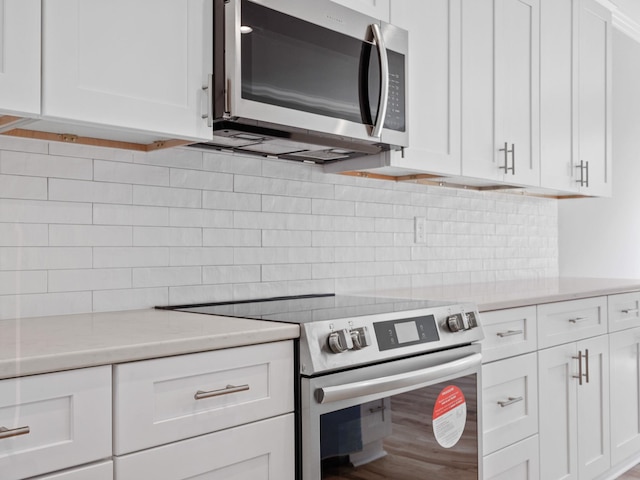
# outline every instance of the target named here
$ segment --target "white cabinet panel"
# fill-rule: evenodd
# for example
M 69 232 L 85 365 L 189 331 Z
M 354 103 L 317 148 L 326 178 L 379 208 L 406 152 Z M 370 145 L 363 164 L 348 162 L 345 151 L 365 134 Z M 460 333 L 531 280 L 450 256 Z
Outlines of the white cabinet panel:
M 380 20 L 387 22 L 389 21 L 390 0 L 331 0 L 336 3 L 340 4 Z
M 294 421 L 293 414 L 281 416 L 222 431 L 115 458 L 116 480 L 139 480 L 143 479 L 166 480 L 184 480 L 197 478 L 203 480 L 293 480 L 295 475 L 295 462 Z
M 278 342 L 118 365 L 114 366 L 114 387 L 115 431 L 114 452 L 118 455 L 215 431 L 293 411 L 293 354 L 291 342 Z
M 409 31 L 409 90 L 411 97 L 409 109 L 410 146 L 404 150 L 403 156 L 396 154 L 392 157 L 394 166 L 420 171 L 457 175 L 461 174 L 460 139 L 460 47 L 461 23 L 460 12 L 461 0 L 397 0 L 391 3 L 391 23 Z
M 110 459 L 109 461 L 82 467 L 80 467 L 49 475 L 38 477 L 37 480 L 113 480 L 113 463 Z
M 28 433 L 10 437 L 7 432 L 3 432 L 7 438 L 0 438 L 0 470 L 3 480 L 16 480 L 61 469 L 111 456 L 111 367 L 105 366 L 0 381 L 0 426 L 10 430 L 28 427 Z
M 5 113 L 18 115 L 40 114 L 40 69 L 41 47 L 41 5 L 40 0 L 0 0 L 0 113 Z
M 607 333 L 608 324 L 607 319 L 607 297 L 590 298 L 538 305 L 538 348 L 543 348 Z
M 612 295 L 608 296 L 608 312 L 609 332 L 613 332 L 635 327 L 640 327 L 640 292 L 633 292 L 624 294 Z
M 483 480 L 540 480 L 539 463 L 539 457 L 538 436 L 536 435 L 484 457 L 483 463 L 484 469 Z
M 536 353 L 532 353 L 487 364 L 482 366 L 483 388 L 482 402 L 483 420 L 483 439 L 484 453 L 489 454 L 525 438 L 538 433 L 538 395 L 537 358 Z
M 99 0 L 43 0 L 43 93 L 42 114 L 48 118 L 178 137 L 200 139 L 210 138 L 211 130 L 201 116 L 206 110 L 206 93 L 202 89 L 212 68 L 212 3 L 205 0 L 115 0 L 107 2 Z
M 537 347 L 537 333 L 536 306 L 526 307 L 485 312 L 480 315 L 485 336 L 482 342 L 482 351 L 483 363 L 535 351 Z

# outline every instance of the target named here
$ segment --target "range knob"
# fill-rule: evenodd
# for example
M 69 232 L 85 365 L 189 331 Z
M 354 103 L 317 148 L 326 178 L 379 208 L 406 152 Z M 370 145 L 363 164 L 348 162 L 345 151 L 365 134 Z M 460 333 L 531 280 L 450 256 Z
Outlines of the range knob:
M 464 329 L 464 325 L 462 317 L 459 313 L 448 317 L 447 317 L 446 321 L 448 329 L 452 332 L 456 332 L 460 331 Z
M 358 350 L 365 348 L 371 344 L 371 338 L 368 331 L 367 326 L 353 329 L 350 333 L 353 345 L 353 349 Z
M 337 331 L 332 332 L 328 337 L 328 346 L 331 352 L 336 353 L 341 353 L 354 347 L 352 339 L 350 332 L 346 329 L 342 329 Z

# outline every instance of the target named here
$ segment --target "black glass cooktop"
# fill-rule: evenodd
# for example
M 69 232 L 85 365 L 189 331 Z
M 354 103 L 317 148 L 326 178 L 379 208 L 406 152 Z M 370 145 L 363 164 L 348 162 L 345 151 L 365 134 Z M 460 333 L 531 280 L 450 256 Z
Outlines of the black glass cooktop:
M 376 314 L 416 310 L 450 305 L 454 302 L 444 302 L 359 296 L 351 296 L 328 294 L 293 296 L 232 302 L 156 307 L 162 309 L 168 309 L 195 313 L 294 323 L 305 323 L 317 321 L 334 320 Z

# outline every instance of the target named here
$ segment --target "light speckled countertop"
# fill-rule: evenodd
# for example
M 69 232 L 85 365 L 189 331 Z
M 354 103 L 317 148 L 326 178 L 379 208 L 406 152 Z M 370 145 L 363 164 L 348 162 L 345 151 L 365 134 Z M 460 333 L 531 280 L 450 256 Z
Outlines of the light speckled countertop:
M 0 320 L 0 379 L 77 368 L 131 361 L 297 338 L 299 334 L 299 325 L 161 310 L 149 309 L 143 310 L 28 318 L 9 320 Z
M 476 303 L 480 311 L 488 311 L 569 300 L 636 291 L 640 291 L 640 280 L 617 279 L 577 278 L 560 278 L 533 280 L 523 280 L 429 287 L 389 289 L 380 289 L 375 291 L 375 295 L 404 298 L 438 300 L 465 301 Z

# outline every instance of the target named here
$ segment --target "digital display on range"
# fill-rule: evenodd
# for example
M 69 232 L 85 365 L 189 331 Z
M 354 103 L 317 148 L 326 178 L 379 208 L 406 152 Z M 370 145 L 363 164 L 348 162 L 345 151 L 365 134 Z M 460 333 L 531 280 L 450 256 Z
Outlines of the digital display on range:
M 439 336 L 434 315 L 421 316 L 411 319 L 401 319 L 374 323 L 374 328 L 376 335 L 378 346 L 380 351 L 412 345 L 431 342 L 439 340 Z

